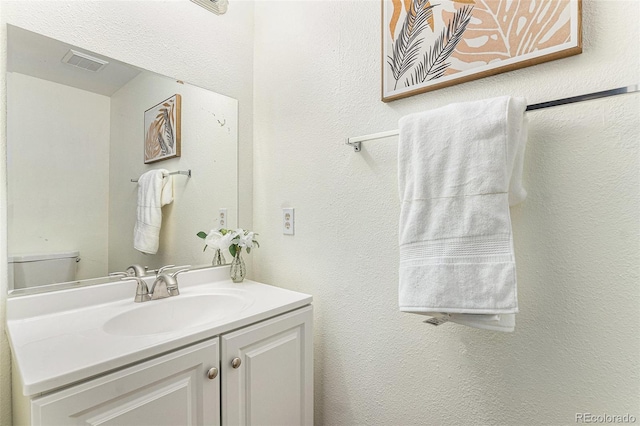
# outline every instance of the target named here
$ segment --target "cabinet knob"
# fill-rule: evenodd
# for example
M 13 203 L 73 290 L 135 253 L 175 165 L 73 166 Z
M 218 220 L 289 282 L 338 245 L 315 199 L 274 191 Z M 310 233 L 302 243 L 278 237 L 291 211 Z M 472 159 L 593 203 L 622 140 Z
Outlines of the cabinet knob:
M 209 369 L 207 373 L 207 377 L 211 380 L 214 380 L 218 375 L 218 369 L 215 367 L 213 367 Z
M 231 363 L 232 368 L 236 369 L 240 367 L 241 363 L 241 359 L 237 357 L 233 359 Z

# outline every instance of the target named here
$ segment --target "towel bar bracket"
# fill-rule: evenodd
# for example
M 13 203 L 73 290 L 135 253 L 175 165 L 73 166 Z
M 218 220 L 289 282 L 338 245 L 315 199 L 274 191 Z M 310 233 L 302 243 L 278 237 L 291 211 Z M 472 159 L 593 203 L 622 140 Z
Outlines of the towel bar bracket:
M 353 142 L 348 139 L 350 138 L 346 138 L 346 144 L 352 146 L 353 146 L 355 152 L 360 152 L 361 150 L 361 142 Z

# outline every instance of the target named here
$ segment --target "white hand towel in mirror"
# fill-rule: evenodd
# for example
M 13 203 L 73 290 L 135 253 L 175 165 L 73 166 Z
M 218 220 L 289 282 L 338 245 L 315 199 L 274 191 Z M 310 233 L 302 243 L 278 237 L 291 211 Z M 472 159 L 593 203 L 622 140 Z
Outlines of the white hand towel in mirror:
M 161 207 L 173 201 L 173 181 L 167 170 L 161 169 L 149 171 L 141 175 L 138 181 L 138 194 L 136 222 L 134 228 L 134 248 L 137 250 L 147 254 L 156 254 L 159 247 L 159 238 L 162 221 L 162 214 Z

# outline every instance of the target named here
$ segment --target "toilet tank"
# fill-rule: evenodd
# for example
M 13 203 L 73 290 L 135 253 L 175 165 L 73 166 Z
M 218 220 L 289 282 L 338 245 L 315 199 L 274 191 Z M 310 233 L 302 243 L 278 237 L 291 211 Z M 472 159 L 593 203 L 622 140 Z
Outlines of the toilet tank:
M 9 269 L 10 273 L 13 277 L 13 289 L 24 288 L 76 280 L 77 264 L 79 261 L 79 252 L 74 251 L 45 254 L 13 255 L 9 257 Z

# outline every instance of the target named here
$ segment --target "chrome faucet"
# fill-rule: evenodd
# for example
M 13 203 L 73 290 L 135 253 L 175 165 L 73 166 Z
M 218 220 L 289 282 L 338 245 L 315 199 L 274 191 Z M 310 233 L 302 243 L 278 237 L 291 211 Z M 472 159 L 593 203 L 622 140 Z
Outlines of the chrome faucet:
M 177 278 L 177 275 L 181 273 L 189 270 L 190 265 L 171 274 L 167 273 L 163 273 L 163 271 L 174 266 L 175 265 L 169 265 L 158 270 L 155 280 L 149 293 L 150 297 L 150 300 L 155 300 L 180 295 Z
M 134 276 L 129 274 L 143 271 L 143 275 L 147 268 L 143 268 L 138 265 L 131 265 L 126 272 L 117 272 L 108 275 L 113 276 L 120 276 L 123 281 L 135 280 L 137 283 L 136 294 L 134 300 L 135 303 L 139 303 L 180 295 L 178 286 L 177 275 L 183 272 L 189 271 L 191 264 L 171 274 L 163 272 L 166 270 L 175 267 L 175 265 L 169 265 L 162 267 L 157 270 L 156 277 L 150 291 L 145 281 L 138 275 Z

